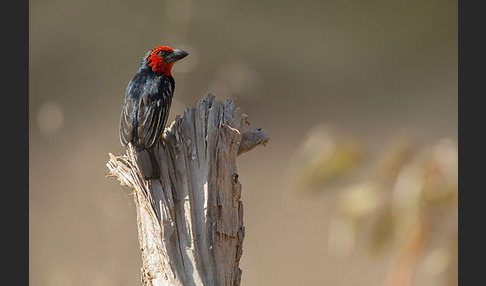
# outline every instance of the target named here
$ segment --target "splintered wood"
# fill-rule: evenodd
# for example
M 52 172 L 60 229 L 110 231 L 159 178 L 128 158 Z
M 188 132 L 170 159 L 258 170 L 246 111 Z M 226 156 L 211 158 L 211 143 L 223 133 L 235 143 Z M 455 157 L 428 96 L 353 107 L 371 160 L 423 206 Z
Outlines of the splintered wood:
M 238 180 L 236 161 L 237 156 L 259 145 L 265 145 L 269 139 L 265 131 L 259 128 L 247 132 L 243 131 L 248 118 L 239 107 L 234 106 L 234 101 L 227 99 L 224 103 L 214 99 L 213 95 L 207 95 L 198 102 L 197 108 L 187 109 L 182 116 L 178 116 L 166 130 L 156 149 L 161 173 L 158 180 L 145 181 L 135 163 L 135 152 L 130 144 L 125 155 L 119 156 L 110 155 L 110 159 L 107 164 L 109 175 L 116 176 L 121 183 L 133 189 L 136 208 L 139 239 L 143 262 L 142 273 L 143 285 L 239 285 L 241 277 L 240 261 L 245 230 L 243 224 L 243 205 L 241 201 L 241 185 Z

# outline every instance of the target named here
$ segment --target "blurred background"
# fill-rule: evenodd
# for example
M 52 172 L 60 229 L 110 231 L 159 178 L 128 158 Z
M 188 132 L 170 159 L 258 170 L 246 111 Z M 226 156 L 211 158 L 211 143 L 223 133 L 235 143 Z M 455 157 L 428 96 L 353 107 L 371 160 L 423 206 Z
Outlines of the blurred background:
M 141 260 L 137 235 L 135 207 L 130 190 L 113 178 L 105 178 L 108 153 L 121 154 L 125 152 L 119 141 L 118 126 L 125 89 L 147 51 L 156 46 L 167 45 L 187 50 L 190 55 L 173 68 L 176 90 L 169 122 L 210 91 L 218 99 L 235 98 L 250 118 L 251 128 L 263 127 L 272 139 L 268 144 L 241 156 L 238 160 L 246 231 L 241 262 L 243 285 L 457 285 L 457 136 L 458 132 L 457 91 L 457 1 L 418 0 L 376 1 L 264 1 L 180 0 L 158 1 L 62 0 L 31 0 L 29 4 L 29 78 L 30 84 L 29 117 L 29 187 L 29 270 L 31 285 L 140 285 Z

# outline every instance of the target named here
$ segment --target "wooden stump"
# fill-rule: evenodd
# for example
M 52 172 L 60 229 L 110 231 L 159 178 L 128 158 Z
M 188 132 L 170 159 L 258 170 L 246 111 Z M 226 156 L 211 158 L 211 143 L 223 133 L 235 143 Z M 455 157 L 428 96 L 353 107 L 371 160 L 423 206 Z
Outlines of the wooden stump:
M 182 116 L 178 116 L 165 131 L 156 148 L 160 171 L 160 179 L 148 181 L 144 180 L 135 162 L 135 152 L 131 145 L 127 148 L 126 155 L 114 156 L 110 153 L 110 159 L 107 164 L 109 176 L 116 176 L 121 183 L 133 189 L 136 206 L 139 239 L 143 262 L 142 273 L 143 285 L 239 285 L 241 278 L 239 263 L 242 253 L 242 245 L 245 231 L 243 224 L 243 205 L 241 201 L 241 185 L 238 180 L 236 161 L 237 156 L 252 149 L 260 144 L 265 145 L 269 139 L 265 131 L 258 128 L 247 132 L 243 130 L 248 121 L 247 117 L 234 101 L 227 99 L 224 103 L 214 99 L 213 95 L 206 95 L 198 103 L 197 108 L 187 109 Z

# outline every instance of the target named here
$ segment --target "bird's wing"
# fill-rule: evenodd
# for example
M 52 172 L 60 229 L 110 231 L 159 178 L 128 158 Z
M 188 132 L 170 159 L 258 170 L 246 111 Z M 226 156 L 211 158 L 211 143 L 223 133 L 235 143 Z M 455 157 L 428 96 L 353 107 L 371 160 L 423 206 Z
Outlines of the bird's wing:
M 132 125 L 133 111 L 134 106 L 133 102 L 133 98 L 127 98 L 122 109 L 120 121 L 120 139 L 123 146 L 127 146 L 130 141 L 132 140 L 132 136 L 133 124 Z
M 166 123 L 169 112 L 170 106 L 170 100 L 165 100 L 162 98 L 153 99 L 153 97 L 150 101 L 148 96 L 143 96 L 140 102 L 137 118 L 138 126 L 138 145 L 147 148 L 151 148 L 156 142 L 159 135 L 164 128 Z

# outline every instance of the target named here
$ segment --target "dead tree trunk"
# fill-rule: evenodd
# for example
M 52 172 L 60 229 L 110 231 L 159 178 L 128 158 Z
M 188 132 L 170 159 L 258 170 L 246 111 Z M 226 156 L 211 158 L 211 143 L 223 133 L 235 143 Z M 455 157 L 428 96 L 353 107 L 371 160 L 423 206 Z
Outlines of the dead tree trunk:
M 135 162 L 134 148 L 129 146 L 125 155 L 115 157 L 110 152 L 110 159 L 107 164 L 109 175 L 116 176 L 121 183 L 133 189 L 136 208 L 139 239 L 143 262 L 142 273 L 143 285 L 239 285 L 241 277 L 240 261 L 244 236 L 243 215 L 243 206 L 240 200 L 241 192 L 241 185 L 238 180 L 236 161 L 237 156 L 261 144 L 265 145 L 269 139 L 264 130 L 256 129 L 245 133 L 243 130 L 248 118 L 230 99 L 223 103 L 217 100 L 211 95 L 207 95 L 198 102 L 197 108 L 188 109 L 167 128 L 156 149 L 160 170 L 160 179 L 148 181 L 144 180 Z

